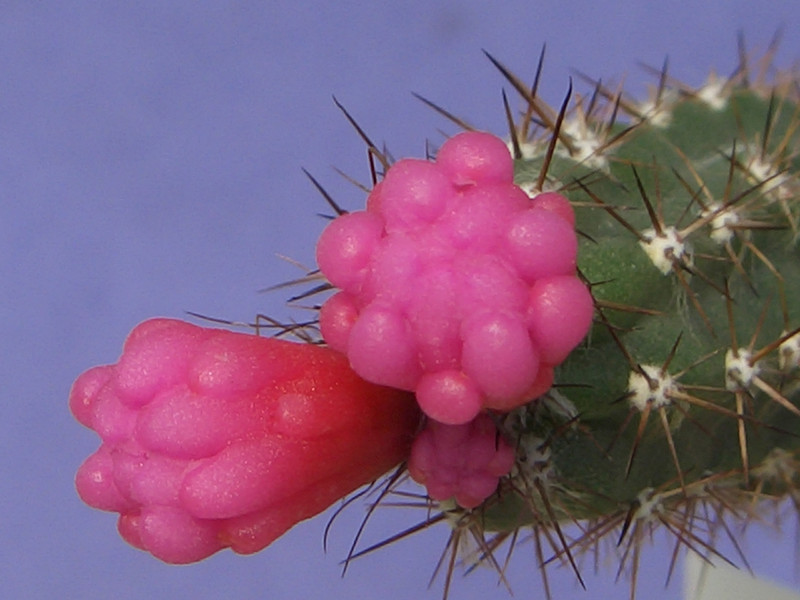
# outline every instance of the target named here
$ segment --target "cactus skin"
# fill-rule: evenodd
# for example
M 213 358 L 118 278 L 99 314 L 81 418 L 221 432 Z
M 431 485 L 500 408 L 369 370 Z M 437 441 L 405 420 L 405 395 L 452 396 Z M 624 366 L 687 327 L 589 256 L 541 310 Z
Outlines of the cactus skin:
M 797 177 L 800 115 L 795 81 L 750 87 L 742 74 L 717 89 L 712 81 L 692 95 L 663 89 L 649 109 L 629 107 L 630 121 L 622 125 L 582 97 L 566 112 L 552 156 L 548 154 L 553 128 L 529 136 L 530 122 L 523 119 L 513 129 L 517 183 L 561 191 L 572 200 L 582 238 L 577 267 L 593 291 L 596 323 L 585 344 L 575 350 L 556 372 L 556 390 L 505 419 L 508 434 L 519 441 L 518 466 L 496 497 L 487 501 L 477 516 L 464 514 L 464 522 L 500 540 L 522 527 L 556 529 L 561 543 L 552 550 L 572 558 L 611 531 L 633 555 L 625 566 L 635 574 L 641 531 L 661 522 L 695 548 L 713 542 L 713 535 L 688 516 L 702 504 L 726 514 L 754 498 L 800 497 L 800 257 L 797 244 L 800 209 L 800 181 Z M 560 532 L 565 523 L 583 522 L 584 534 L 568 543 Z M 547 111 L 537 98 L 529 98 L 528 115 Z M 580 156 L 586 146 L 598 151 Z M 614 112 L 616 98 L 605 109 Z
M 480 539 L 478 554 L 466 557 L 467 563 L 485 563 L 502 574 L 502 543 L 532 534 L 547 596 L 547 562 L 569 564 L 583 585 L 576 559 L 607 536 L 620 547 L 620 571 L 631 575 L 630 595 L 634 598 L 641 541 L 660 525 L 676 537 L 676 548 L 714 555 L 716 535 L 728 519 L 743 518 L 789 497 L 800 507 L 800 180 L 797 176 L 800 129 L 797 78 L 781 74 L 766 84 L 765 71 L 750 74 L 745 66 L 727 81 L 712 77 L 698 90 L 669 86 L 665 69 L 654 98 L 639 105 L 597 84 L 590 96 L 567 98 L 560 112 L 550 107 L 496 60 L 489 57 L 525 101 L 519 121 L 510 123 L 510 148 L 515 158 L 515 182 L 533 195 L 554 190 L 571 199 L 581 237 L 577 269 L 591 288 L 596 314 L 592 332 L 556 371 L 553 390 L 499 419 L 506 438 L 517 442 L 516 466 L 491 498 L 472 510 L 429 500 L 430 524 L 445 519 L 453 528 L 447 543 L 452 565 L 464 539 Z M 694 517 L 700 511 L 717 516 L 714 522 Z M 426 101 L 461 127 L 465 123 Z
M 705 99 L 690 97 L 671 102 L 668 91 L 662 94 L 658 114 L 630 125 L 613 125 L 604 136 L 618 140 L 580 164 L 559 150 L 547 170 L 546 185 L 565 190 L 575 205 L 578 230 L 584 233 L 578 268 L 592 287 L 597 321 L 587 344 L 575 351 L 556 373 L 562 387 L 558 400 L 580 418 L 567 432 L 539 417 L 517 431 L 521 436 L 534 435 L 548 441 L 557 475 L 577 487 L 588 503 L 568 509 L 575 518 L 596 518 L 635 502 L 649 488 L 680 503 L 708 484 L 780 491 L 786 482 L 769 481 L 767 465 L 781 449 L 796 455 L 800 430 L 797 345 L 800 320 L 800 255 L 797 248 L 800 183 L 795 174 L 800 116 L 795 98 L 783 94 L 783 88 L 749 89 L 733 80 L 717 106 Z M 543 158 L 535 156 L 517 161 L 517 181 L 539 175 Z M 580 100 L 575 115 L 567 115 L 562 132 L 579 119 L 598 129 L 594 115 L 584 116 Z M 535 418 L 553 398 L 528 407 Z M 526 142 L 525 151 L 538 152 L 536 141 Z

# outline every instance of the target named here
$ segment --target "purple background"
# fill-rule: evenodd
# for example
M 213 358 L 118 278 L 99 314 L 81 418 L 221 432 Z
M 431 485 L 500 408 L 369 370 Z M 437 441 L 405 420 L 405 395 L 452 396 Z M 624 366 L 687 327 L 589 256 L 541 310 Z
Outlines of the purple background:
M 116 361 L 124 336 L 139 321 L 155 315 L 185 317 L 185 310 L 244 321 L 261 312 L 288 319 L 284 292 L 260 294 L 258 289 L 299 275 L 299 270 L 275 257 L 278 252 L 310 265 L 325 205 L 300 170 L 307 167 L 345 207 L 358 208 L 364 196 L 332 170 L 333 165 L 366 182 L 365 148 L 330 99 L 335 93 L 377 143 L 386 141 L 395 156 L 422 156 L 426 137 L 437 143 L 454 128 L 410 96 L 414 90 L 486 129 L 505 132 L 499 91 L 504 82 L 481 53 L 482 47 L 530 80 L 542 42 L 549 44 L 542 92 L 552 103 L 561 100 L 572 67 L 602 78 L 626 76 L 630 88 L 643 94 L 648 77 L 635 61 L 658 66 L 669 53 L 672 73 L 697 86 L 711 65 L 728 74 L 736 65 L 736 30 L 742 30 L 751 46 L 763 49 L 779 25 L 787 32 L 777 60 L 786 67 L 799 57 L 800 4 L 795 0 L 689 2 L 525 2 L 303 2 L 295 0 L 264 2 L 2 2 L 0 16 L 0 380 L 5 383 L 0 408 L 0 596 L 4 598 L 270 598 L 439 598 L 441 579 L 429 593 L 425 587 L 448 531 L 442 526 L 356 563 L 343 581 L 338 569 L 362 512 L 354 507 L 335 525 L 328 555 L 320 548 L 325 516 L 300 525 L 265 551 L 247 558 L 224 552 L 196 566 L 168 567 L 122 543 L 115 530 L 115 516 L 88 509 L 75 496 L 72 480 L 76 467 L 97 445 L 97 437 L 71 419 L 65 402 L 71 381 L 89 366 Z M 752 527 L 748 534 L 750 557 L 758 572 L 793 582 L 794 520 L 782 538 Z M 671 545 L 660 542 L 647 556 L 640 586 L 642 598 L 679 597 L 680 581 L 661 591 Z M 518 597 L 540 597 L 532 545 L 519 546 L 509 577 Z M 494 576 L 479 573 L 454 582 L 453 598 L 505 597 Z M 627 596 L 626 586 L 613 587 L 614 569 L 606 566 L 594 577 L 589 563 L 584 570 L 592 597 Z M 423 517 L 421 513 L 386 510 L 369 531 L 373 541 Z M 556 598 L 570 597 L 577 588 L 570 573 L 561 568 L 553 577 Z

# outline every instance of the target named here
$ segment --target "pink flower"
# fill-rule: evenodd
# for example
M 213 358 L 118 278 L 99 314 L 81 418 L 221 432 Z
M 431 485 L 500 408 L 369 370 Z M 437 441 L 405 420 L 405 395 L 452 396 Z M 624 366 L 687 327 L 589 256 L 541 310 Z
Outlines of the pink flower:
M 140 324 L 131 332 L 118 363 L 86 370 L 74 383 L 68 403 L 76 419 L 99 434 L 103 444 L 83 464 L 76 475 L 76 487 L 83 500 L 93 507 L 119 513 L 118 531 L 130 543 L 171 564 L 198 561 L 227 546 L 240 553 L 253 553 L 265 547 L 297 522 L 315 515 L 345 495 L 380 476 L 405 459 L 418 424 L 418 411 L 412 395 L 365 382 L 350 369 L 344 356 L 328 348 L 200 327 L 175 320 L 153 319 Z
M 594 307 L 590 292 L 576 274 L 577 241 L 574 212 L 567 198 L 553 192 L 531 197 L 513 182 L 513 161 L 504 141 L 488 133 L 464 132 L 445 141 L 434 161 L 406 159 L 394 163 L 366 200 L 366 209 L 337 217 L 322 233 L 315 252 L 321 272 L 340 291 L 325 302 L 320 313 L 320 328 L 328 345 L 346 354 L 354 370 L 370 382 L 414 391 L 422 411 L 433 420 L 454 425 L 468 423 L 486 409 L 507 412 L 532 400 L 550 389 L 554 369 L 585 336 L 591 325 Z
M 444 500 L 453 499 L 461 506 L 468 509 L 476 507 L 495 492 L 500 477 L 509 473 L 514 463 L 515 451 L 498 432 L 491 418 L 485 412 L 469 423 L 460 425 L 448 425 L 429 420 L 427 426 L 415 439 L 408 465 L 409 472 L 414 480 L 426 486 L 428 494 L 433 500 Z

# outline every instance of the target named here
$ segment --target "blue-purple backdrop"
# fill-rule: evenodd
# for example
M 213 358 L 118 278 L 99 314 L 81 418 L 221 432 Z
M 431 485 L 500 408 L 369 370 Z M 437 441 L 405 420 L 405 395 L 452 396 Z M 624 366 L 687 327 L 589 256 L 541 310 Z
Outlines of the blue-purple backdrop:
M 332 170 L 333 165 L 367 181 L 364 146 L 330 100 L 334 93 L 378 143 L 385 141 L 396 156 L 422 156 L 426 137 L 437 143 L 454 128 L 410 96 L 415 90 L 488 130 L 505 131 L 500 96 L 503 80 L 481 53 L 482 47 L 529 78 L 542 44 L 548 42 L 543 95 L 559 102 L 572 67 L 600 77 L 626 78 L 631 88 L 643 94 L 649 77 L 635 61 L 658 65 L 669 55 L 672 73 L 697 86 L 712 65 L 727 74 L 736 66 L 736 30 L 754 47 L 763 49 L 779 25 L 787 32 L 776 61 L 786 67 L 799 57 L 800 4 L 795 0 L 535 2 L 525 0 L 369 3 L 348 1 L 192 2 L 0 2 L 0 380 L 4 383 L 0 404 L 0 598 L 169 599 L 439 598 L 441 581 L 428 593 L 425 586 L 448 531 L 442 527 L 356 562 L 342 581 L 338 569 L 361 513 L 353 508 L 334 527 L 328 555 L 320 547 L 325 516 L 302 524 L 262 553 L 247 558 L 224 552 L 198 565 L 171 568 L 128 546 L 116 534 L 114 516 L 85 508 L 74 492 L 72 478 L 77 465 L 98 446 L 96 436 L 76 423 L 66 409 L 67 390 L 75 376 L 92 365 L 116 361 L 125 334 L 140 320 L 157 315 L 184 317 L 187 310 L 244 321 L 260 311 L 286 317 L 285 293 L 259 294 L 256 290 L 300 274 L 276 252 L 310 264 L 324 204 L 300 170 L 308 168 L 345 207 L 357 208 L 364 196 Z M 751 560 L 758 572 L 792 582 L 794 530 L 781 537 L 753 528 L 748 535 Z M 642 569 L 642 598 L 679 597 L 680 581 L 661 591 L 671 545 L 658 543 Z M 594 577 L 585 569 L 591 594 L 581 596 L 568 571 L 554 577 L 554 597 L 625 597 L 625 587 L 613 587 L 613 567 Z M 540 598 L 532 545 L 518 547 L 509 578 L 519 597 Z M 504 597 L 493 576 L 479 574 L 454 582 L 453 598 Z M 423 515 L 391 511 L 369 531 L 374 541 Z

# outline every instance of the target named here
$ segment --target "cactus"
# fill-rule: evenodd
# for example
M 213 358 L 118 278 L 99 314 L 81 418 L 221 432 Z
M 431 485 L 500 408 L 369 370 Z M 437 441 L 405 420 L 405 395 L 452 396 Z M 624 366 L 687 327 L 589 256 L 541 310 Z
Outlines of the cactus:
M 541 59 L 531 88 L 493 57 L 488 57 L 524 101 L 518 118 L 503 93 L 516 183 L 533 197 L 555 191 L 570 198 L 580 236 L 577 271 L 592 293 L 595 323 L 586 339 L 555 371 L 555 386 L 511 412 L 492 412 L 503 438 L 516 447 L 516 463 L 495 492 L 477 507 L 427 499 L 428 523 L 449 522 L 447 592 L 454 564 L 465 540 L 478 540 L 477 553 L 463 557 L 469 565 L 484 563 L 503 573 L 502 560 L 496 555 L 505 542 L 512 549 L 520 535 L 532 535 L 548 596 L 546 565 L 558 562 L 573 569 L 582 585 L 578 559 L 608 537 L 619 546 L 619 573 L 629 573 L 633 598 L 642 542 L 658 526 L 674 536 L 676 550 L 692 550 L 707 558 L 718 554 L 715 541 L 731 519 L 745 519 L 789 497 L 800 507 L 800 257 L 797 246 L 800 224 L 800 180 L 797 175 L 800 110 L 797 77 L 772 73 L 768 55 L 755 73 L 744 64 L 727 80 L 713 76 L 697 90 L 670 80 L 665 64 L 650 100 L 639 103 L 594 81 L 587 95 L 569 93 L 558 111 L 536 96 Z M 387 168 L 391 161 L 359 130 L 373 155 Z M 424 98 L 427 104 L 464 129 L 466 122 Z M 358 556 L 381 547 L 379 543 L 354 554 Z
M 581 556 L 604 546 L 606 539 L 617 545 L 619 572 L 629 574 L 633 596 L 643 540 L 660 527 L 674 537 L 675 555 L 690 550 L 706 558 L 720 556 L 716 541 L 721 534 L 733 538 L 728 522 L 768 512 L 788 497 L 800 509 L 800 81 L 791 73 L 773 73 L 767 57 L 754 72 L 743 62 L 730 78 L 711 77 L 701 88 L 692 89 L 669 78 L 666 64 L 649 101 L 637 102 L 592 80 L 587 95 L 573 94 L 572 84 L 559 110 L 549 106 L 537 94 L 541 57 L 532 87 L 523 82 L 492 56 L 488 57 L 524 101 L 516 117 L 504 92 L 508 155 L 494 139 L 487 165 L 472 162 L 462 151 L 445 151 L 448 176 L 480 178 L 489 173 L 500 196 L 490 196 L 513 206 L 521 200 L 546 213 L 558 234 L 556 246 L 578 234 L 577 264 L 573 248 L 555 276 L 570 281 L 559 289 L 559 306 L 580 306 L 581 318 L 593 311 L 591 331 L 568 356 L 586 327 L 570 324 L 566 308 L 553 312 L 564 325 L 552 326 L 538 318 L 530 333 L 548 341 L 532 350 L 526 336 L 517 337 L 533 359 L 514 362 L 513 370 L 494 357 L 491 367 L 522 381 L 506 399 L 484 376 L 479 387 L 463 382 L 461 357 L 435 346 L 450 330 L 423 335 L 432 362 L 444 361 L 455 375 L 421 388 L 436 391 L 435 401 L 421 407 L 429 417 L 406 463 L 371 490 L 376 499 L 366 518 L 397 492 L 408 506 L 404 469 L 428 487 L 422 522 L 376 545 L 358 550 L 360 530 L 347 561 L 443 521 L 450 526 L 443 564 L 448 565 L 443 592 L 447 595 L 456 561 L 468 540 L 477 543 L 477 551 L 462 555 L 466 565 L 489 564 L 504 580 L 503 546 L 512 551 L 520 538 L 531 537 L 548 598 L 547 568 L 554 563 L 570 567 L 582 585 Z M 293 300 L 312 298 L 337 286 L 354 294 L 335 293 L 322 308 L 323 320 L 285 326 L 270 323 L 305 340 L 321 342 L 320 328 L 334 350 L 347 353 L 368 253 L 374 251 L 385 226 L 374 217 L 382 209 L 391 213 L 395 229 L 421 219 L 402 210 L 416 202 L 424 221 L 438 219 L 423 196 L 403 198 L 398 189 L 420 190 L 399 175 L 389 188 L 396 191 L 378 192 L 392 161 L 344 111 L 366 142 L 374 175 L 366 211 L 349 215 L 337 222 L 355 224 L 363 239 L 336 225 L 321 238 L 321 270 L 336 273 L 329 284 L 318 270 L 300 280 L 319 284 Z M 362 343 L 354 370 L 376 383 L 414 390 L 423 371 L 409 342 L 387 344 L 378 335 Z M 448 180 L 424 161 L 404 161 L 397 171 L 423 173 L 429 189 L 474 184 Z M 461 384 L 472 404 L 454 413 L 445 403 Z M 455 280 L 463 273 L 425 281 L 441 298 L 452 296 L 440 281 Z M 407 333 L 401 321 L 381 315 L 382 333 Z M 529 299 L 539 274 L 528 277 L 519 297 Z M 428 100 L 423 101 L 462 128 L 466 123 Z M 538 373 L 519 377 L 517 364 L 534 365 Z M 394 278 L 403 267 L 402 255 L 386 268 Z M 339 216 L 346 212 L 312 179 Z M 427 248 L 439 268 L 443 251 L 440 246 Z M 420 282 L 406 282 L 401 292 L 419 293 Z M 381 356 L 397 359 L 404 370 L 380 362 Z M 446 308 L 463 312 L 449 299 Z

